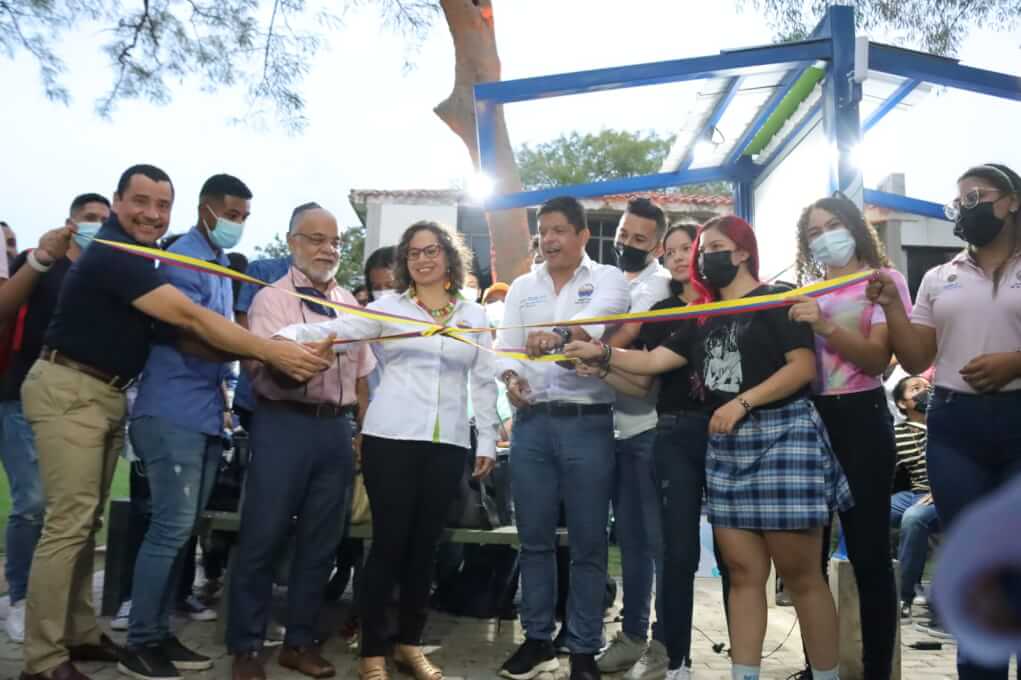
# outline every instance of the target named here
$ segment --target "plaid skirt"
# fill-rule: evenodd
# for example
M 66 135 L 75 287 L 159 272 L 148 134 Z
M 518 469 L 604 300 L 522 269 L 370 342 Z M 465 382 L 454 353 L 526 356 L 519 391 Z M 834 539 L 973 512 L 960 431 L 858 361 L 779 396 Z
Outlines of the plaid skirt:
M 754 530 L 802 530 L 827 525 L 834 511 L 846 511 L 854 505 L 846 477 L 836 458 L 820 416 L 809 399 L 799 399 L 781 407 L 753 411 L 730 435 L 710 434 L 707 453 L 708 517 L 713 526 Z

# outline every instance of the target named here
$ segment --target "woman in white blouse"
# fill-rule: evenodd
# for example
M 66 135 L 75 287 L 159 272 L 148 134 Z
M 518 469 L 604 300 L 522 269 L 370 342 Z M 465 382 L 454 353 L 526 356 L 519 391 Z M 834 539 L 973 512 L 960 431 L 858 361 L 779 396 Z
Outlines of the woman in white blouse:
M 399 630 L 393 660 L 418 680 L 442 680 L 442 672 L 430 663 L 421 650 L 435 550 L 469 453 L 468 399 L 470 390 L 478 436 L 474 476 L 481 479 L 492 469 L 499 422 L 496 412 L 497 389 L 493 354 L 455 339 L 438 336 L 388 341 L 378 347 L 383 368 L 381 382 L 368 409 L 362 430 L 362 467 L 372 512 L 373 538 L 359 597 L 362 626 L 360 676 L 363 680 L 388 680 L 385 655 L 389 646 L 384 610 L 396 585 L 400 586 Z M 457 233 L 435 222 L 422 221 L 407 228 L 398 246 L 394 272 L 397 294 L 372 302 L 367 309 L 448 326 L 487 328 L 484 308 L 460 296 L 470 256 Z M 334 334 L 338 339 L 363 339 L 409 332 L 421 327 L 397 321 L 369 319 L 342 313 L 337 319 L 318 324 L 289 326 L 278 335 L 300 341 L 320 340 Z M 491 333 L 486 332 L 465 336 L 485 348 L 491 347 Z M 338 352 L 348 345 L 337 344 Z

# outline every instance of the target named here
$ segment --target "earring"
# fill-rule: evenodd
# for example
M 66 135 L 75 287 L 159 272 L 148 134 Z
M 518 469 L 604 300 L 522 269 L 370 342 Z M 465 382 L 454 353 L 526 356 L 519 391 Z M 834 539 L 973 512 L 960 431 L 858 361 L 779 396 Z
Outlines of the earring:
M 449 279 L 445 282 L 444 286 L 444 290 L 450 290 L 452 285 L 450 280 Z

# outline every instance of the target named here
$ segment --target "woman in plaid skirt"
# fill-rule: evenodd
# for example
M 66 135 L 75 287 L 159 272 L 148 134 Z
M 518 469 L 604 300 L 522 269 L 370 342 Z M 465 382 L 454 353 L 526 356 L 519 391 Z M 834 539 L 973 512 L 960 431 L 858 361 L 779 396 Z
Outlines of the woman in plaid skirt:
M 823 531 L 833 511 L 850 509 L 852 501 L 845 476 L 835 458 L 821 420 L 809 398 L 809 388 L 816 374 L 811 327 L 791 320 L 785 309 L 771 309 L 691 321 L 652 352 L 619 350 L 590 343 L 572 343 L 565 348 L 569 355 L 638 375 L 656 375 L 690 364 L 694 375 L 693 390 L 710 414 L 707 465 L 709 519 L 732 581 L 729 597 L 732 673 L 737 680 L 757 680 L 766 626 L 765 588 L 772 560 L 792 597 L 802 626 L 815 680 L 837 679 L 837 618 L 832 598 L 818 566 Z M 758 282 L 758 248 L 751 226 L 736 216 L 711 219 L 699 230 L 692 256 L 691 279 L 703 302 L 730 300 L 779 292 L 779 288 Z

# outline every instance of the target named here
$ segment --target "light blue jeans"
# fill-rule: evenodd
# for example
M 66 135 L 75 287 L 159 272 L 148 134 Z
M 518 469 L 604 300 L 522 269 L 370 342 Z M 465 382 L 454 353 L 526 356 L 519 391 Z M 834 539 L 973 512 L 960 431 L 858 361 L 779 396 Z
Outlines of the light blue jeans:
M 132 589 L 132 605 L 129 623 L 128 645 L 138 645 L 160 641 L 170 636 L 170 616 L 174 602 L 181 563 L 180 552 L 192 535 L 199 515 L 204 509 L 212 491 L 223 449 L 221 438 L 181 428 L 161 418 L 148 416 L 135 419 L 130 424 L 130 436 L 136 453 L 144 464 L 151 495 L 151 519 L 136 561 Z
M 602 644 L 603 608 L 607 569 L 607 525 L 614 475 L 614 443 L 611 413 L 575 416 L 558 416 L 531 409 L 521 409 L 517 413 L 512 434 L 511 461 L 512 490 L 521 545 L 521 576 L 522 580 L 521 619 L 527 639 L 552 640 L 557 592 L 556 559 L 556 529 L 561 498 L 565 507 L 571 558 L 567 620 L 569 624 L 568 646 L 572 653 L 593 654 L 598 652 Z
M 0 403 L 0 457 L 8 479 L 12 504 L 6 531 L 6 553 L 5 574 L 9 587 L 10 602 L 14 604 L 23 600 L 26 595 L 30 569 L 35 549 L 41 534 L 45 509 L 45 504 L 33 432 L 23 415 L 21 401 L 6 401 Z
M 616 480 L 613 502 L 617 541 L 621 552 L 623 591 L 622 631 L 632 638 L 644 640 L 648 637 L 650 617 L 650 601 L 655 575 L 657 622 L 653 627 L 653 638 L 662 641 L 659 622 L 663 620 L 661 605 L 663 554 L 663 544 L 654 452 L 656 433 L 655 428 L 632 437 L 616 440 Z
M 900 529 L 898 557 L 901 572 L 900 599 L 905 603 L 911 603 L 922 577 L 929 546 L 929 538 L 940 530 L 939 518 L 934 504 L 919 504 L 918 502 L 925 494 L 903 491 L 894 494 L 891 498 L 891 527 Z

